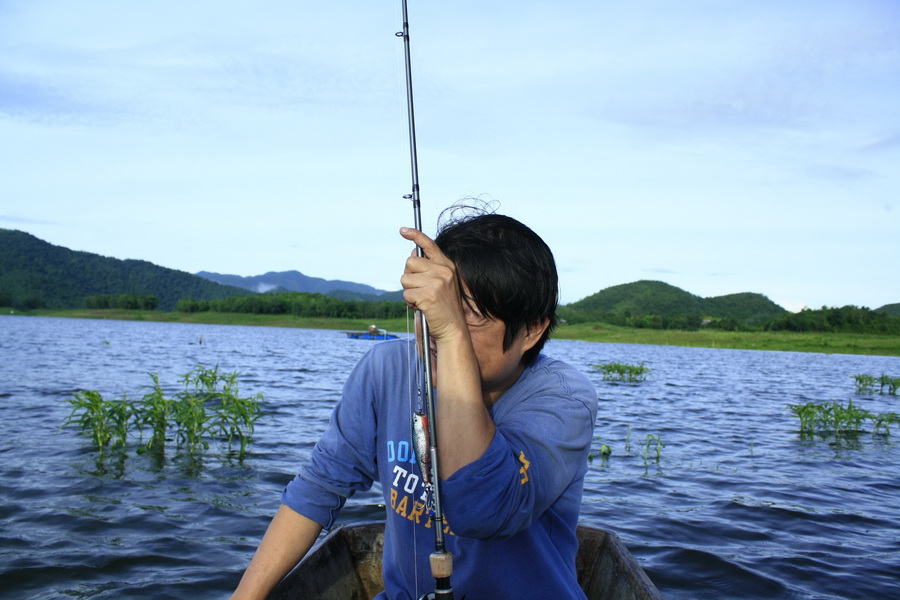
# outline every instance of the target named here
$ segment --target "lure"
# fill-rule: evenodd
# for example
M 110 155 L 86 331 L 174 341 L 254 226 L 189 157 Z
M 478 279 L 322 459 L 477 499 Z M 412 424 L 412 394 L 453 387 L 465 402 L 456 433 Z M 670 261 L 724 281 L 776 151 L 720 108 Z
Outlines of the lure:
M 430 488 L 431 482 L 430 437 L 428 427 L 428 418 L 425 413 L 418 411 L 413 415 L 413 443 L 416 459 L 420 467 L 421 474 L 426 484 L 426 488 Z

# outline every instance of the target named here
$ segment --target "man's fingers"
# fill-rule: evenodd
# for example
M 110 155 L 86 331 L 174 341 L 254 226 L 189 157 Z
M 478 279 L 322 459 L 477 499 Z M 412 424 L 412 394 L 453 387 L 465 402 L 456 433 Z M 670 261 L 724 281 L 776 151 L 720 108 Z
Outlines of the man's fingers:
M 433 260 L 443 258 L 443 255 L 434 241 L 425 234 L 420 231 L 413 228 L 401 227 L 400 232 L 401 236 L 408 240 L 412 241 L 424 251 L 426 257 Z

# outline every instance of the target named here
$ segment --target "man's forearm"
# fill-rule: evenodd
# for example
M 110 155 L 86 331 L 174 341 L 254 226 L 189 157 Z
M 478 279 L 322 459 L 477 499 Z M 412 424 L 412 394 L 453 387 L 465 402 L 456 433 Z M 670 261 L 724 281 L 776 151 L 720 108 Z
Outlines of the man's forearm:
M 467 335 L 463 335 L 460 340 L 438 342 L 438 381 L 437 432 L 441 479 L 447 479 L 458 470 L 480 458 L 493 439 L 495 428 L 484 403 L 480 382 L 479 367 Z
M 296 512 L 285 505 L 281 505 L 271 522 L 250 564 L 246 570 L 236 591 L 232 596 L 232 600 L 262 600 L 307 552 L 315 542 L 322 529 L 321 525 Z

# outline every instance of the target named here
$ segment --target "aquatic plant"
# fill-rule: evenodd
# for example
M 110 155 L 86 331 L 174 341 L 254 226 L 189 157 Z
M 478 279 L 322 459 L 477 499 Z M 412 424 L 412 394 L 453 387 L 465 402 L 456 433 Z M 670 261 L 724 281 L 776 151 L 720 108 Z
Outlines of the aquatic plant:
M 855 382 L 857 394 L 866 394 L 873 393 L 876 380 L 875 377 L 869 374 L 858 374 L 853 376 Z
M 883 429 L 884 435 L 890 435 L 890 424 L 900 424 L 900 416 L 899 414 L 892 412 L 876 414 L 873 418 L 874 422 L 873 435 L 878 434 Z
M 800 419 L 800 433 L 811 433 L 815 431 L 818 423 L 819 405 L 812 402 L 808 402 L 804 404 L 792 404 L 787 406 Z
M 209 398 L 214 393 L 215 383 L 210 391 L 209 387 L 209 379 L 206 369 L 198 366 L 192 371 L 182 376 L 181 382 L 185 390 L 177 396 L 173 413 L 176 430 L 176 439 L 178 444 L 187 447 L 189 453 L 193 455 L 198 448 L 208 449 L 209 444 L 204 438 L 209 429 L 206 405 Z M 217 365 L 215 372 L 219 369 Z
M 855 407 L 851 399 L 846 407 L 835 401 L 824 404 L 821 413 L 821 418 L 826 428 L 833 431 L 837 435 L 844 433 L 859 433 L 862 423 L 873 416 L 869 411 Z
M 900 387 L 900 377 L 894 377 L 884 374 L 882 374 L 878 381 L 880 385 L 879 393 L 884 394 L 884 390 L 886 387 L 888 391 L 887 393 L 891 395 L 896 395 L 898 390 Z
M 652 442 L 655 442 L 655 462 L 659 464 L 661 457 L 661 452 L 665 445 L 661 440 L 660 435 L 647 434 L 647 437 L 644 450 L 643 457 L 645 464 L 648 459 Z
M 103 450 L 109 445 L 126 447 L 129 430 L 136 430 L 141 444 L 138 448 L 139 453 L 152 451 L 162 456 L 170 429 L 174 429 L 174 438 L 179 447 L 185 448 L 192 457 L 199 450 L 209 448 L 209 438 L 222 440 L 230 447 L 236 440 L 239 444 L 239 456 L 243 457 L 251 441 L 256 423 L 261 416 L 262 393 L 248 397 L 240 397 L 237 372 L 220 374 L 218 366 L 211 368 L 198 366 L 181 377 L 182 390 L 173 397 L 167 397 L 157 373 L 149 373 L 153 383 L 138 402 L 130 402 L 124 394 L 121 400 L 104 400 L 97 391 L 81 391 L 68 401 L 74 406 L 64 426 L 76 422 L 81 425 L 82 431 L 89 431 L 102 459 Z M 149 440 L 143 444 L 145 430 L 149 430 Z
M 883 432 L 886 436 L 890 434 L 890 425 L 900 423 L 900 417 L 895 413 L 873 413 L 855 406 L 851 399 L 846 406 L 836 401 L 818 403 L 808 402 L 804 404 L 788 405 L 789 409 L 800 419 L 800 435 L 806 435 L 825 432 L 832 433 L 837 437 L 858 435 L 862 430 L 863 424 L 870 420 L 873 424 L 873 436 Z
M 101 394 L 95 391 L 79 391 L 69 401 L 73 408 L 63 426 L 75 423 L 79 425 L 82 432 L 88 432 L 101 457 L 114 436 L 114 425 L 108 402 L 103 399 Z
M 254 396 L 240 397 L 237 378 L 238 374 L 234 372 L 223 377 L 223 390 L 218 394 L 219 404 L 214 408 L 215 420 L 215 425 L 227 441 L 230 447 L 236 438 L 239 443 L 239 455 L 243 457 L 254 432 L 256 423 L 261 416 L 261 404 L 264 396 L 260 393 Z
M 888 395 L 896 395 L 900 386 L 900 377 L 896 377 L 884 374 L 877 378 L 873 375 L 869 374 L 858 374 L 853 376 L 855 382 L 857 394 L 873 394 L 877 383 L 880 394 L 885 394 L 886 389 Z
M 132 423 L 132 419 L 135 413 L 134 405 L 127 399 L 127 395 L 123 394 L 122 400 L 112 400 L 106 402 L 107 412 L 112 430 L 112 447 L 118 446 L 124 449 L 127 444 L 128 433 Z
M 138 449 L 139 454 L 154 449 L 158 452 L 162 452 L 164 448 L 169 422 L 174 413 L 174 401 L 166 397 L 159 380 L 158 373 L 148 373 L 154 383 L 149 390 L 135 406 L 136 418 L 135 423 L 142 440 L 144 427 L 149 426 L 151 433 L 149 441 Z
M 636 383 L 644 381 L 649 376 L 651 369 L 642 362 L 640 365 L 636 365 L 624 363 L 612 362 L 611 363 L 597 364 L 592 366 L 594 371 L 602 373 L 602 379 L 606 381 L 622 381 L 632 383 Z

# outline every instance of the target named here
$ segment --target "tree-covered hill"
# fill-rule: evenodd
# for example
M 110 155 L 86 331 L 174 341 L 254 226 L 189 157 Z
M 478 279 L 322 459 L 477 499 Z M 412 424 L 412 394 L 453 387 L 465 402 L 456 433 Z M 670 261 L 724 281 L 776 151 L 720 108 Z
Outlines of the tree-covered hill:
M 666 327 L 693 328 L 698 326 L 705 320 L 728 328 L 745 327 L 758 327 L 771 320 L 783 315 L 788 312 L 761 294 L 751 293 L 742 293 L 710 298 L 703 298 L 663 282 L 644 280 L 607 288 L 584 299 L 561 308 L 560 315 L 571 322 L 601 321 L 617 324 L 648 327 Z
M 884 313 L 894 317 L 900 317 L 900 303 L 895 303 L 886 305 L 874 310 L 878 312 Z
M 185 272 L 157 266 L 149 262 L 137 260 L 122 260 L 56 246 L 22 231 L 0 229 L 0 305 L 22 308 L 45 308 L 63 309 L 84 307 L 86 297 L 107 294 L 133 294 L 158 297 L 160 310 L 172 311 L 179 299 L 189 297 L 201 300 L 211 300 L 252 293 L 242 289 L 221 285 Z
M 567 306 L 586 315 L 623 314 L 657 314 L 662 315 L 693 314 L 700 315 L 702 311 L 703 299 L 664 282 L 643 280 L 632 283 L 613 286 Z
M 723 319 L 729 319 L 738 323 L 744 323 L 752 327 L 761 326 L 775 318 L 778 318 L 789 312 L 787 310 L 773 302 L 766 296 L 756 293 L 746 292 L 708 298 L 704 302 L 704 309 L 707 316 Z

